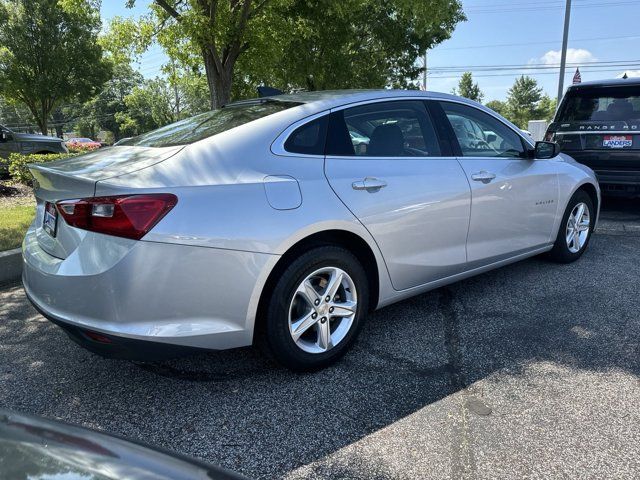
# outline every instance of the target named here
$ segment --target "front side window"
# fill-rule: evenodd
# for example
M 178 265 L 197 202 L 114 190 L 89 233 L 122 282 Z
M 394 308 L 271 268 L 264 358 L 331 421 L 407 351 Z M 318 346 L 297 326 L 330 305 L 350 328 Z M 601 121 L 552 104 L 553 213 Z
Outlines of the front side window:
M 389 101 L 354 107 L 332 114 L 327 143 L 327 155 L 379 157 L 423 157 L 440 155 L 440 150 L 433 126 L 423 103 L 419 101 Z
M 190 144 L 215 135 L 266 116 L 274 114 L 301 104 L 294 102 L 288 102 L 271 100 L 246 103 L 230 104 L 221 109 L 206 112 L 180 121 L 130 139 L 122 141 L 118 145 L 152 147 L 165 147 Z
M 512 129 L 490 115 L 475 108 L 455 103 L 441 102 L 443 108 L 460 146 L 463 156 L 474 157 L 502 157 L 509 158 L 526 156 L 522 140 Z

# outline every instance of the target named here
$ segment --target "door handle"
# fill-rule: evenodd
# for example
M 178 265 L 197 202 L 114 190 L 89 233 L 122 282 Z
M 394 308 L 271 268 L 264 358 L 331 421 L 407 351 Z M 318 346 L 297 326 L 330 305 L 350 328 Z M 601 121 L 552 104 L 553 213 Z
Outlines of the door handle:
M 496 174 L 488 172 L 483 170 L 477 173 L 472 174 L 471 176 L 472 180 L 477 181 L 479 181 L 485 183 L 485 184 L 490 182 L 494 179 L 496 178 Z
M 375 192 L 387 186 L 387 182 L 373 177 L 366 177 L 364 180 L 351 183 L 354 190 L 366 190 L 370 192 Z

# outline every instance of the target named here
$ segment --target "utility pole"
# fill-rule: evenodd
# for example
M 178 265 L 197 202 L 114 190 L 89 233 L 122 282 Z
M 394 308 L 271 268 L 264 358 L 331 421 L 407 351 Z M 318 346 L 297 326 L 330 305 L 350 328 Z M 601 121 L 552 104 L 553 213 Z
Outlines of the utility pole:
M 564 24 L 563 40 L 561 56 L 561 60 L 559 81 L 557 103 L 559 105 L 563 95 L 564 91 L 564 81 L 566 62 L 566 58 L 568 38 L 569 26 L 570 22 L 571 4 L 571 0 L 566 0 L 566 6 Z
M 427 51 L 425 50 L 423 61 L 424 66 L 423 77 L 423 90 L 426 91 L 427 89 Z

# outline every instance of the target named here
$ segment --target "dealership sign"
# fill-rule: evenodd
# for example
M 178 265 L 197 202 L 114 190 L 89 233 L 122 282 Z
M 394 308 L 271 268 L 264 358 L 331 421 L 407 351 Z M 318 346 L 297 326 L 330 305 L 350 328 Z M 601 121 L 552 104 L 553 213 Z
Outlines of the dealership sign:
M 633 137 L 629 135 L 625 136 L 625 135 L 620 136 L 612 135 L 606 135 L 603 139 L 603 147 L 614 148 L 627 148 L 632 146 L 633 142 Z

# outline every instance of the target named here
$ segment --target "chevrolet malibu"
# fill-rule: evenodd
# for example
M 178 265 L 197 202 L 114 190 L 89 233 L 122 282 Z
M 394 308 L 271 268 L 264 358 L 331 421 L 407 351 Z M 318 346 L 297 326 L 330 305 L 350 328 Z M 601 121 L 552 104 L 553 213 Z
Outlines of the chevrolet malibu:
M 38 310 L 89 350 L 110 357 L 149 359 L 177 355 L 188 349 L 220 350 L 260 343 L 282 364 L 297 371 L 323 367 L 340 358 L 353 343 L 369 311 L 461 279 L 542 253 L 562 263 L 577 260 L 587 247 L 599 213 L 600 193 L 593 171 L 559 152 L 556 143 L 535 143 L 512 124 L 476 102 L 445 94 L 388 90 L 299 93 L 237 102 L 82 156 L 32 167 L 38 213 L 23 242 L 23 282 L 27 295 Z

